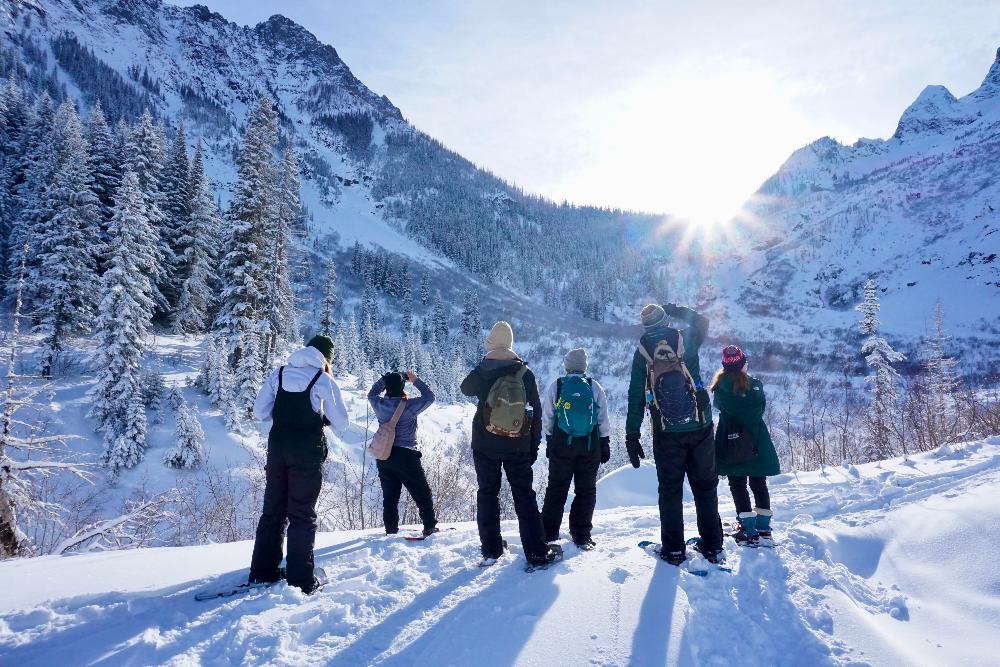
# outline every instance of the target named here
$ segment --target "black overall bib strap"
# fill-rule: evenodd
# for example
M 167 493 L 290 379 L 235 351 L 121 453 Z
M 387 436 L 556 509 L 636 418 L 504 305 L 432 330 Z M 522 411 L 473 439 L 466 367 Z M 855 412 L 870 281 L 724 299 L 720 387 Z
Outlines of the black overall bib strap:
M 283 366 L 279 368 L 278 379 L 278 388 L 279 390 L 283 389 L 283 374 L 284 366 Z
M 320 377 L 323 373 L 323 370 L 319 370 L 307 386 L 304 392 L 310 392 Z

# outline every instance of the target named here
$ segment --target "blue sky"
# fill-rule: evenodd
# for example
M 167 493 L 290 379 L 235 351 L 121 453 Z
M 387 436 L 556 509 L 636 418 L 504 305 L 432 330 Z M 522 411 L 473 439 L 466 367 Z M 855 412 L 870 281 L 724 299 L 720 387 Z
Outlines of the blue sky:
M 900 115 L 926 84 L 943 84 L 959 97 L 979 85 L 1000 46 L 1000 1 L 975 0 L 923 2 L 919 0 L 841 0 L 837 2 L 716 0 L 659 2 L 568 0 L 548 1 L 408 0 L 297 0 L 293 1 L 199 0 L 233 21 L 252 25 L 278 12 L 298 22 L 336 49 L 358 77 L 378 93 L 387 95 L 412 123 L 475 162 L 529 190 L 560 200 L 678 214 L 711 223 L 729 215 L 797 148 L 826 134 L 849 143 L 860 137 L 889 137 Z

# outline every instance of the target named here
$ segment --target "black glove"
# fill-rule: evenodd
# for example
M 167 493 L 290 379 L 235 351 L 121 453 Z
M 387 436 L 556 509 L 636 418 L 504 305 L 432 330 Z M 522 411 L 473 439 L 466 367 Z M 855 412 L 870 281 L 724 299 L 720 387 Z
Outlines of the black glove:
M 531 455 L 531 463 L 534 464 L 537 460 L 539 447 L 539 443 L 535 443 L 532 448 Z
M 664 310 L 668 317 L 672 317 L 676 314 L 678 306 L 673 303 L 666 303 L 661 306 Z
M 707 389 L 703 387 L 696 391 L 696 398 L 698 410 L 704 417 L 705 421 L 711 418 L 711 398 Z
M 626 448 L 631 465 L 635 468 L 640 468 L 640 459 L 644 459 L 645 455 L 638 434 L 628 434 L 626 437 Z
M 551 459 L 551 454 L 550 450 L 552 443 L 552 435 L 546 435 L 546 457 Z
M 610 437 L 604 436 L 606 437 L 601 437 L 599 441 L 600 445 L 600 461 L 603 465 L 603 463 L 607 463 L 610 459 L 611 454 L 610 449 Z

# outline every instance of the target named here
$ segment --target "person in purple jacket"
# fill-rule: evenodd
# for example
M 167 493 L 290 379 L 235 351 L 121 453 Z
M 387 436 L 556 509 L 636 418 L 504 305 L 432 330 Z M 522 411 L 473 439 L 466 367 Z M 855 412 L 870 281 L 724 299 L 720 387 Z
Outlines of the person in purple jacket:
M 419 414 L 428 408 L 435 400 L 434 391 L 411 371 L 405 374 L 397 372 L 386 373 L 373 385 L 368 394 L 368 400 L 380 424 L 390 421 L 400 402 L 404 402 L 404 407 L 396 425 L 394 442 L 389 458 L 383 461 L 376 461 L 383 497 L 383 520 L 386 534 L 398 533 L 399 516 L 398 507 L 402 488 L 405 487 L 417 506 L 422 523 L 424 536 L 437 532 L 436 521 L 431 492 L 420 459 L 422 454 L 418 451 L 416 437 Z M 420 396 L 412 398 L 406 395 L 404 388 L 407 379 L 420 392 Z

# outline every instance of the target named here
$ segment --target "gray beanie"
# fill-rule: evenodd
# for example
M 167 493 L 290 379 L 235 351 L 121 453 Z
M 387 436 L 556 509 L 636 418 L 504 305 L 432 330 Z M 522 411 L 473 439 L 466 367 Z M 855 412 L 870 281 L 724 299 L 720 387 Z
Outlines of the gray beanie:
M 586 351 L 582 348 L 576 348 L 569 351 L 564 358 L 564 368 L 567 373 L 585 373 L 588 366 L 588 357 Z
M 649 331 L 663 325 L 666 319 L 666 314 L 664 310 L 661 306 L 654 304 L 649 304 L 644 307 L 640 314 L 641 322 L 643 327 Z

